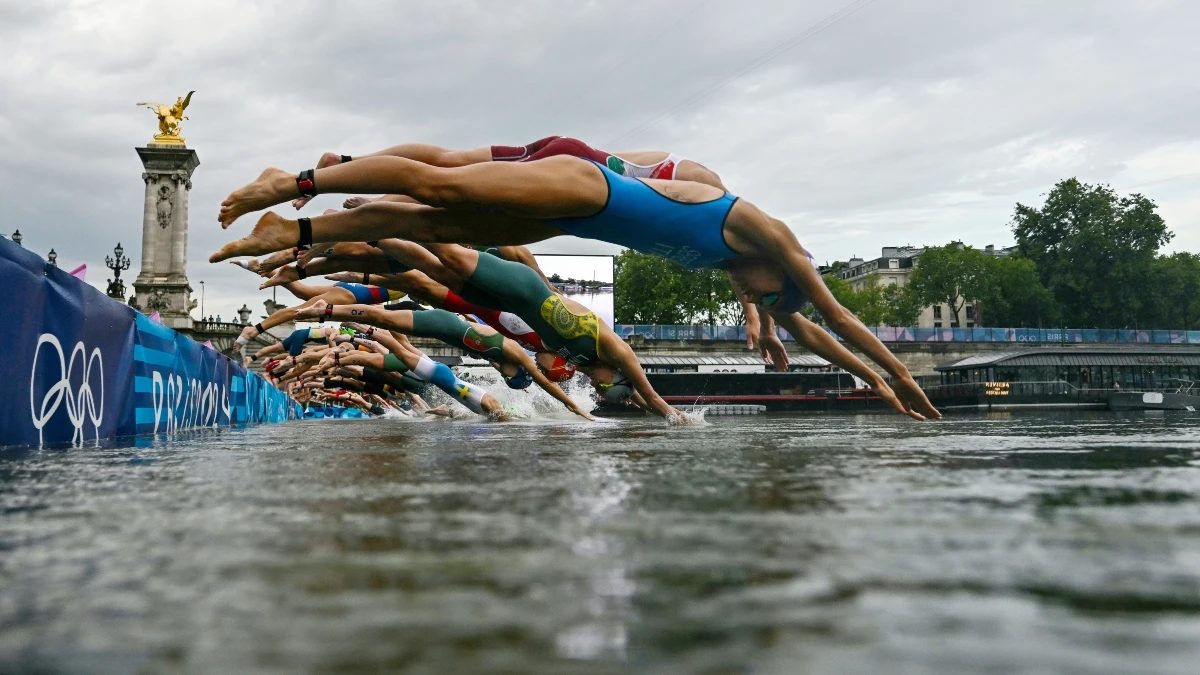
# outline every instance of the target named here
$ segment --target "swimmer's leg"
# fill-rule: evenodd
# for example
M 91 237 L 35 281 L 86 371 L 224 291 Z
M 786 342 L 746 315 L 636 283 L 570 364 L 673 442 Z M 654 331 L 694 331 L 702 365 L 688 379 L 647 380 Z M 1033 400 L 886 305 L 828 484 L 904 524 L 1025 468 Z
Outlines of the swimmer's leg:
M 477 212 L 452 212 L 420 205 L 386 202 L 376 202 L 356 209 L 311 218 L 312 240 L 322 242 L 359 241 L 374 241 L 396 237 L 420 242 L 463 242 L 481 245 L 518 245 L 532 243 L 566 233 L 544 220 L 482 214 Z M 272 211 L 263 215 L 248 236 L 227 245 L 210 257 L 210 262 L 219 262 L 233 257 L 273 252 L 296 245 L 299 241 L 301 229 L 298 220 L 288 220 Z
M 370 157 L 316 170 L 310 178 L 313 190 L 354 194 L 390 193 L 409 196 L 424 204 L 439 207 L 486 209 L 529 218 L 552 218 L 590 216 L 602 210 L 608 199 L 607 181 L 600 170 L 590 163 L 572 157 L 555 157 L 528 163 L 491 162 L 450 169 L 435 167 L 416 161 L 395 157 Z M 257 180 L 234 192 L 222 203 L 218 220 L 226 228 L 239 217 L 301 196 L 298 175 L 272 168 L 264 171 Z
M 457 378 L 449 367 L 434 361 L 425 355 L 423 355 L 413 369 L 414 374 L 429 382 L 456 399 L 469 409 L 478 414 L 487 414 L 489 406 L 485 406 L 485 398 L 490 398 L 492 403 L 496 403 L 494 410 L 500 409 L 497 402 L 483 389 L 473 384 Z

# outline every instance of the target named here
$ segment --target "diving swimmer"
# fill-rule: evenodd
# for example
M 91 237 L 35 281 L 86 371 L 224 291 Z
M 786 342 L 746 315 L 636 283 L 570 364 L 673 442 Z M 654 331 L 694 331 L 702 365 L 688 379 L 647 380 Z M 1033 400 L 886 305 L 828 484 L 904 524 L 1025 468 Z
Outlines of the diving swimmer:
M 798 339 L 816 337 L 797 312 L 811 301 L 831 329 L 882 367 L 891 377 L 890 385 L 873 371 L 855 372 L 897 409 L 917 419 L 941 417 L 906 368 L 885 346 L 833 297 L 788 226 L 751 204 L 712 186 L 687 181 L 629 178 L 593 161 L 563 155 L 529 162 L 490 162 L 449 169 L 397 157 L 367 157 L 296 175 L 270 168 L 254 182 L 233 193 L 223 204 L 218 218 L 226 228 L 241 215 L 320 191 L 351 193 L 394 193 L 411 197 L 421 203 L 375 202 L 352 210 L 293 221 L 272 213 L 264 214 L 249 236 L 229 244 L 211 257 L 214 262 L 236 256 L 267 253 L 313 242 L 366 241 L 398 237 L 420 242 L 489 245 L 523 245 L 566 234 L 602 240 L 672 260 L 689 267 L 717 267 L 728 271 L 741 297 L 767 310 Z M 840 365 L 846 354 L 831 358 L 817 349 L 836 349 L 831 344 L 820 344 L 813 350 Z

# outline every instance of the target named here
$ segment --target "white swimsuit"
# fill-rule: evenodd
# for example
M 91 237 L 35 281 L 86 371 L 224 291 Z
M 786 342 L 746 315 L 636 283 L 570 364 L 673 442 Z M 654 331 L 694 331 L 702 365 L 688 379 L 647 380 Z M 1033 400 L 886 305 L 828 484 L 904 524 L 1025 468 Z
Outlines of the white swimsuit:
M 611 155 L 607 167 L 622 175 L 637 178 L 674 180 L 678 165 L 686 158 L 671 152 L 667 158 L 655 164 L 649 165 L 641 165 L 632 163 Z

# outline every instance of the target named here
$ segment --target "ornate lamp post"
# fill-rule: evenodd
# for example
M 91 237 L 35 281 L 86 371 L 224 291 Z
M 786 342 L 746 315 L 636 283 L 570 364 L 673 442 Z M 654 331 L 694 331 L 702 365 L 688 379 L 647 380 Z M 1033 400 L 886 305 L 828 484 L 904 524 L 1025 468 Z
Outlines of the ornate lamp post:
M 119 242 L 114 249 L 115 259 L 106 255 L 105 263 L 107 267 L 114 272 L 114 278 L 109 281 L 106 293 L 109 297 L 124 301 L 125 291 L 125 287 L 120 278 L 120 272 L 123 270 L 128 270 L 131 264 L 131 260 L 124 256 L 124 250 Z
M 244 303 L 242 308 L 240 308 L 237 312 L 239 316 L 241 326 L 242 325 L 249 325 L 249 318 L 253 311 Z
M 23 236 L 18 229 L 12 233 L 11 240 L 19 246 L 22 244 Z
M 47 258 L 49 264 L 53 266 L 57 267 L 57 255 L 56 251 L 52 248 L 50 252 L 48 253 Z

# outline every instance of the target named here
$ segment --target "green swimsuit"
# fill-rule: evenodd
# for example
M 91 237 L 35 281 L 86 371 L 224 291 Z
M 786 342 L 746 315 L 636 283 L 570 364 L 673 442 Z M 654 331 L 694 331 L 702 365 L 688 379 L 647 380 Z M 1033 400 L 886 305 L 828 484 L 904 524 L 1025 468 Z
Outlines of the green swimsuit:
M 573 365 L 599 365 L 600 320 L 594 313 L 576 314 L 565 306 L 561 297 L 551 291 L 536 271 L 523 264 L 504 260 L 494 255 L 480 254 L 476 270 L 462 288 L 461 297 L 474 304 L 515 314 L 533 328 L 544 344 Z
M 413 337 L 433 338 L 456 347 L 461 347 L 473 355 L 491 362 L 504 362 L 503 349 L 504 337 L 500 334 L 482 335 L 475 330 L 474 326 L 448 311 L 433 309 L 413 313 Z

